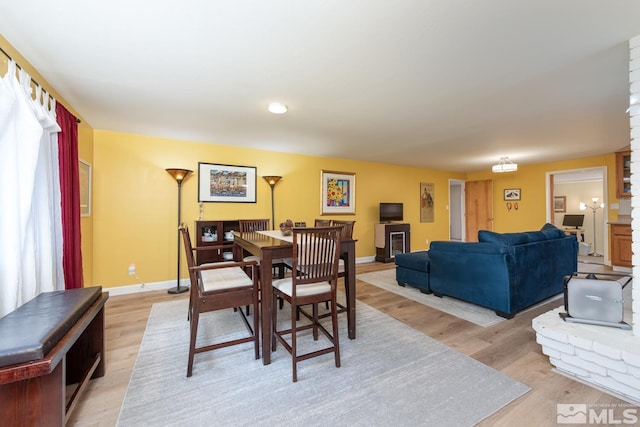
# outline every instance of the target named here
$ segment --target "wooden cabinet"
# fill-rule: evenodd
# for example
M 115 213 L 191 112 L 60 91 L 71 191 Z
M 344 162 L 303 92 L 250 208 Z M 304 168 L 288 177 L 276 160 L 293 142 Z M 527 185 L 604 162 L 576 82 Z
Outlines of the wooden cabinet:
M 631 226 L 627 224 L 611 224 L 611 263 L 615 266 L 632 267 L 632 237 Z
M 196 220 L 195 223 L 194 247 L 203 247 L 215 245 L 223 245 L 224 248 L 215 250 L 203 251 L 196 250 L 196 263 L 199 265 L 205 263 L 225 261 L 225 253 L 228 253 L 227 257 L 232 257 L 233 251 L 233 239 L 225 239 L 225 233 L 239 230 L 239 224 L 238 220 L 204 220 L 200 221 Z
M 393 261 L 396 254 L 410 252 L 410 225 L 398 223 L 381 223 L 375 224 L 374 233 L 374 239 L 376 246 L 376 254 L 375 261 L 382 262 L 389 262 Z
M 630 178 L 631 172 L 630 168 L 631 158 L 631 151 L 616 152 L 616 194 L 618 198 L 631 198 L 631 183 Z

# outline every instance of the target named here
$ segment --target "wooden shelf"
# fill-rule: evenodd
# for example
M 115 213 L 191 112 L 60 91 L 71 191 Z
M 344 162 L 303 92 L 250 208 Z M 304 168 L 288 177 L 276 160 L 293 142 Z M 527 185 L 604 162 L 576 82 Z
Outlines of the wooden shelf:
M 630 178 L 631 172 L 630 168 L 631 158 L 631 151 L 616 152 L 616 194 L 618 198 L 631 198 L 631 183 Z
M 196 251 L 196 263 L 199 265 L 205 263 L 217 262 L 224 261 L 223 252 L 233 253 L 233 240 L 224 240 L 224 232 L 239 231 L 239 224 L 238 220 L 195 220 L 195 233 L 193 245 L 196 247 L 219 245 L 224 245 L 225 249 L 202 251 Z

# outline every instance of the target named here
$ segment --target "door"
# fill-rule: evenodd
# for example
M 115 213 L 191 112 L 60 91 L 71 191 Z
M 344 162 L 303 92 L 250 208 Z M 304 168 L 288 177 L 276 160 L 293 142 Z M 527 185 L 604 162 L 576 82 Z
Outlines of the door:
M 450 227 L 450 232 L 449 239 L 452 241 L 464 241 L 464 233 L 465 229 L 464 224 L 464 219 L 465 215 L 464 208 L 464 181 L 450 180 L 449 191 L 449 205 Z
M 479 181 L 469 181 L 465 183 L 465 198 L 466 218 L 465 222 L 466 228 L 466 242 L 478 242 L 478 231 L 482 229 L 489 230 L 493 230 L 493 189 L 492 180 L 481 180 Z

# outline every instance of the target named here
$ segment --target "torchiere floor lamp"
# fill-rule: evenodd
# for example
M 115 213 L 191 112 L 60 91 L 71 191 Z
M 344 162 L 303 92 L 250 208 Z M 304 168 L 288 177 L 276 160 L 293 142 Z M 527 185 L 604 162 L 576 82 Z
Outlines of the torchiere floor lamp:
M 186 169 L 165 169 L 177 182 L 178 186 L 178 227 L 181 225 L 181 190 L 182 182 L 190 176 L 194 172 Z M 168 290 L 168 294 L 179 294 L 189 290 L 189 286 L 180 286 L 180 268 L 181 264 L 180 255 L 181 251 L 180 234 L 179 228 L 177 232 L 177 286 Z
M 599 198 L 596 197 L 592 198 L 592 205 L 588 205 L 580 201 L 580 210 L 585 210 L 588 208 L 592 210 L 593 216 L 593 234 L 594 232 L 593 241 L 594 246 L 593 251 L 590 255 L 596 257 L 601 257 L 604 255 L 597 253 L 596 240 L 596 210 L 605 207 L 604 203 L 598 203 Z
M 275 230 L 274 207 L 274 188 L 275 186 L 282 177 L 280 176 L 263 176 L 263 177 L 271 187 L 271 193 L 272 217 L 271 215 L 272 230 Z

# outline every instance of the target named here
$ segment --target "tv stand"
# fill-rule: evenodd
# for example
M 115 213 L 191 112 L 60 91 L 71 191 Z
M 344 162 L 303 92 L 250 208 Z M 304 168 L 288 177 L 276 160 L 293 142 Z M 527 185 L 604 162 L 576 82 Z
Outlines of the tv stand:
M 396 254 L 410 252 L 410 224 L 388 222 L 390 223 L 383 223 L 375 224 L 374 229 L 374 239 L 376 246 L 376 254 L 375 261 L 384 263 L 393 262 Z

